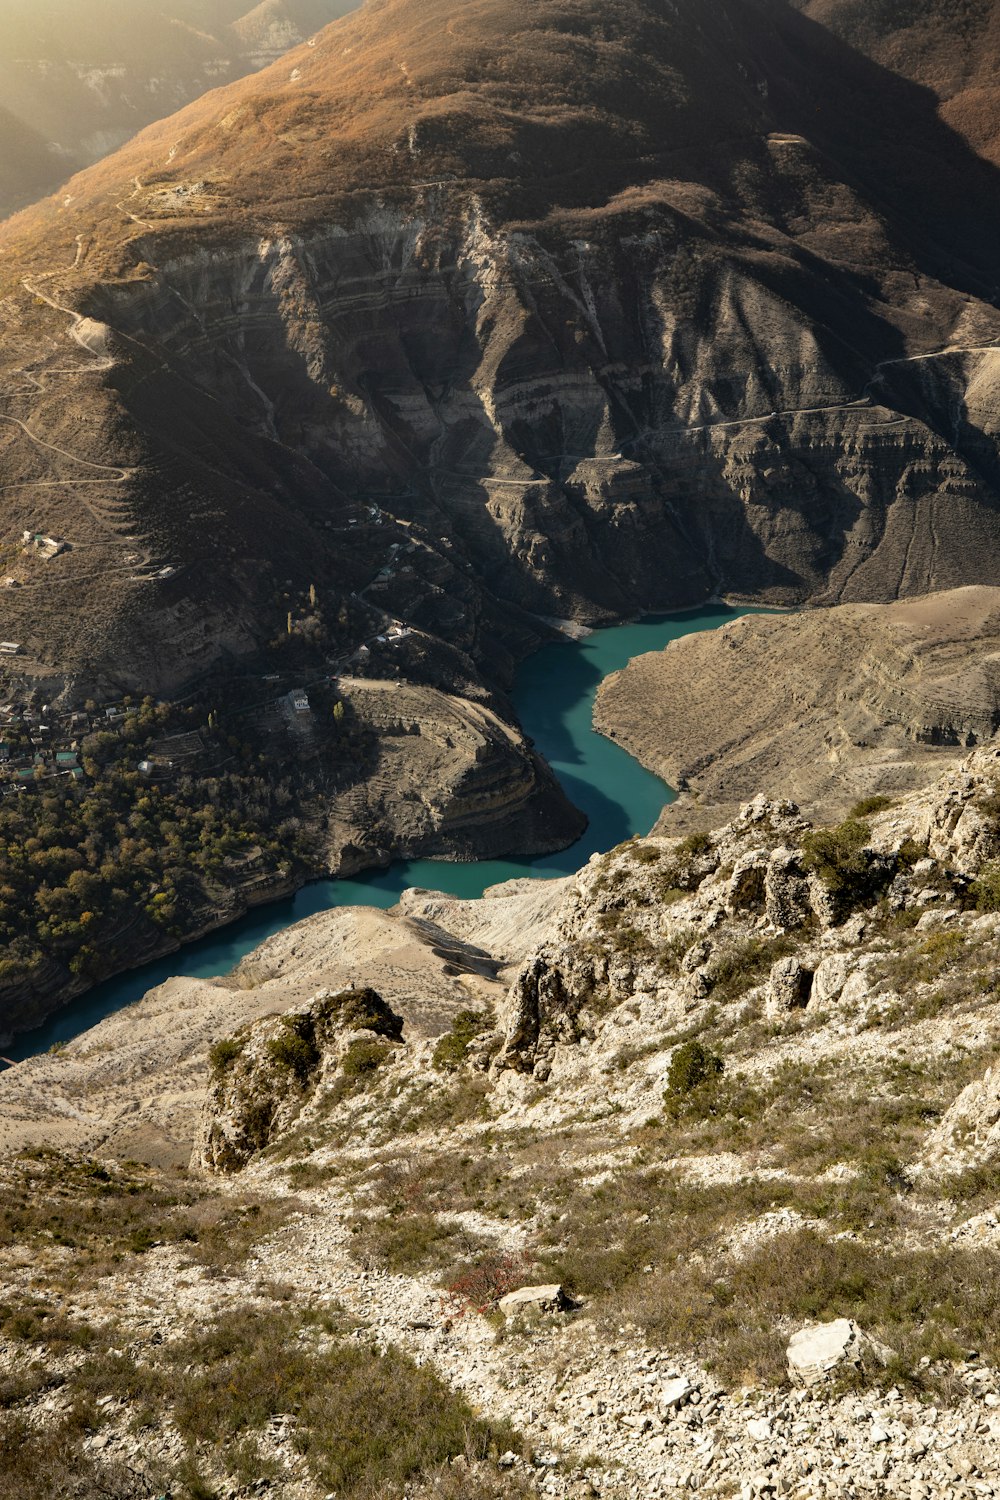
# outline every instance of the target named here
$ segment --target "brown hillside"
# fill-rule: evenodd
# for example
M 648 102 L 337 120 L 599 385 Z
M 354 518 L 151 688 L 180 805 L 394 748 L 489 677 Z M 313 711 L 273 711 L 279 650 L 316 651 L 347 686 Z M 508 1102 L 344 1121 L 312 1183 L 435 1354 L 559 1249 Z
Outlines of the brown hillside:
M 321 583 L 337 599 L 378 581 L 377 604 L 504 672 L 525 640 L 522 611 L 594 619 L 694 601 L 717 589 L 775 599 L 879 599 L 994 579 L 1000 566 L 1000 462 L 995 441 L 1000 315 L 993 304 L 1000 207 L 997 170 L 945 121 L 937 94 L 890 64 L 895 23 L 853 35 L 775 0 L 374 0 L 263 72 L 206 95 L 0 228 L 5 419 L 0 432 L 0 550 L 15 558 L 23 529 L 58 531 L 75 545 L 38 579 L 18 562 L 14 589 L 0 593 L 0 634 L 26 646 L 24 666 L 50 680 L 102 670 L 138 683 L 177 681 L 226 652 L 253 650 L 283 630 L 282 592 Z M 398 523 L 422 528 L 404 567 L 386 556 L 387 537 L 359 506 L 373 496 Z
M 109 154 L 150 122 L 170 113 L 207 91 L 265 65 L 355 5 L 356 0 L 268 0 L 248 11 L 247 0 L 31 0 L 30 5 L 15 0 L 0 7 L 0 218 L 52 191 L 73 172 Z

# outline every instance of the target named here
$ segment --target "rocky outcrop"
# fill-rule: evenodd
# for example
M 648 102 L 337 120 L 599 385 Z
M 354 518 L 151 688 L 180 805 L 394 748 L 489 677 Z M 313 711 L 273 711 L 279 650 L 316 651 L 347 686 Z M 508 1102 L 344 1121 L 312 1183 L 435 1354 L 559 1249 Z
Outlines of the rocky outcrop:
M 793 803 L 757 798 L 726 827 L 680 839 L 653 835 L 592 859 L 567 892 L 549 940 L 524 962 L 499 1013 L 504 1043 L 492 1067 L 555 1080 L 599 1035 L 610 1045 L 604 1019 L 624 1006 L 639 1007 L 638 1034 L 683 1026 L 733 992 L 751 995 L 772 1020 L 830 1005 L 852 1015 L 890 1010 L 900 999 L 878 953 L 858 951 L 879 902 L 892 912 L 923 912 L 923 930 L 968 897 L 977 878 L 992 882 L 1000 854 L 998 807 L 1000 751 L 989 745 L 924 791 L 817 840 Z M 992 916 L 965 918 L 990 925 Z
M 601 1016 L 639 993 L 680 1016 L 707 998 L 730 961 L 730 951 L 760 927 L 770 931 L 797 931 L 827 910 L 827 893 L 820 882 L 813 893 L 801 870 L 801 850 L 788 847 L 793 838 L 798 842 L 807 828 L 793 804 L 761 798 L 743 807 L 739 818 L 724 828 L 688 839 L 632 841 L 605 856 L 595 856 L 571 888 L 555 923 L 553 939 L 528 959 L 512 985 L 500 1018 L 506 1041 L 495 1065 L 548 1077 L 557 1048 L 592 1036 Z M 796 1004 L 809 990 L 801 965 L 795 972 Z
M 936 1175 L 950 1176 L 995 1166 L 1000 1156 L 1000 1068 L 993 1066 L 963 1089 L 928 1136 L 918 1166 L 922 1169 Z
M 211 1172 L 236 1172 L 296 1122 L 321 1088 L 335 1082 L 338 1072 L 358 1065 L 357 1045 L 368 1046 L 364 1056 L 371 1062 L 375 1059 L 374 1039 L 381 1039 L 386 1049 L 402 1038 L 403 1021 L 374 990 L 364 988 L 331 995 L 320 992 L 305 1009 L 261 1020 L 217 1043 L 210 1054 L 211 1079 L 192 1164 Z

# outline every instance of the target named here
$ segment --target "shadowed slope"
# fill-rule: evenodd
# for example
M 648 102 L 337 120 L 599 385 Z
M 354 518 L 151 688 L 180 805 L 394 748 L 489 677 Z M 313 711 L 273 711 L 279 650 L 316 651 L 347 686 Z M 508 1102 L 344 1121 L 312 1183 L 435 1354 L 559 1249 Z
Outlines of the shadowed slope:
M 997 171 L 942 120 L 933 91 L 885 67 L 782 0 L 535 0 L 375 0 L 260 74 L 202 98 L 0 229 L 7 412 L 0 454 L 10 544 L 28 527 L 60 528 L 80 546 L 47 570 L 45 598 L 24 588 L 0 598 L 0 625 L 46 673 L 112 671 L 124 681 L 166 683 L 262 645 L 283 629 L 282 589 L 316 582 L 341 599 L 376 583 L 379 606 L 451 641 L 492 670 L 526 642 L 519 610 L 597 619 L 733 590 L 778 600 L 887 597 L 992 578 L 1000 564 L 995 402 L 1000 319 L 993 305 L 994 249 L 1000 231 Z M 405 568 L 358 503 L 371 496 L 411 531 Z

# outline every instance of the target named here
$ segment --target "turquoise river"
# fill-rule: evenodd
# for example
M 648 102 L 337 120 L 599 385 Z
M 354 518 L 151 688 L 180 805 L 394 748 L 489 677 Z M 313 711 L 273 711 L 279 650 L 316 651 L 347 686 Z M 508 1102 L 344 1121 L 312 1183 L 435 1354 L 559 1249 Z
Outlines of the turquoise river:
M 74 1037 L 172 976 L 207 977 L 226 973 L 269 935 L 333 905 L 393 906 L 404 889 L 413 886 L 442 890 L 464 897 L 477 897 L 489 886 L 517 876 L 556 876 L 574 872 L 593 854 L 650 829 L 664 805 L 676 795 L 621 748 L 592 730 L 593 699 L 600 681 L 640 653 L 656 650 L 684 635 L 717 627 L 749 612 L 714 603 L 695 611 L 646 618 L 639 622 L 595 631 L 582 639 L 549 643 L 521 664 L 512 695 L 522 726 L 553 769 L 571 800 L 589 816 L 585 834 L 569 849 L 543 857 L 460 863 L 432 860 L 401 861 L 354 879 L 316 881 L 302 888 L 295 896 L 260 907 L 226 927 L 156 961 L 99 985 L 69 1004 L 40 1027 L 15 1039 L 4 1051 L 11 1060 L 19 1061 Z

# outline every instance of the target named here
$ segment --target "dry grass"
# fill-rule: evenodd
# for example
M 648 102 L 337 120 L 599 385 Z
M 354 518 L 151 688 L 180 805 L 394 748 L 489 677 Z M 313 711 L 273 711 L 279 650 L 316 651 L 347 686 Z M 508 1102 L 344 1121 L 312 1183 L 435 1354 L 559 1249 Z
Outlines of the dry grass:
M 6 1165 L 3 1196 L 0 1200 L 0 1247 L 31 1247 L 66 1286 L 110 1275 L 130 1256 L 140 1255 L 157 1245 L 172 1244 L 181 1247 L 192 1262 L 224 1272 L 241 1264 L 252 1245 L 273 1231 L 303 1205 L 290 1198 L 224 1195 L 182 1173 L 159 1173 L 136 1164 L 120 1167 L 48 1149 L 26 1152 Z
M 504 1495 L 499 1474 L 483 1462 L 520 1442 L 510 1427 L 481 1419 L 430 1370 L 391 1348 L 383 1354 L 351 1337 L 337 1314 L 312 1315 L 284 1304 L 232 1308 L 209 1326 L 154 1349 L 141 1362 L 117 1348 L 114 1329 L 92 1329 L 86 1357 L 69 1365 L 60 1377 L 65 1413 L 50 1427 L 35 1432 L 17 1410 L 0 1417 L 0 1493 L 24 1499 L 46 1495 L 131 1497 L 163 1492 L 207 1500 L 226 1475 L 241 1488 L 285 1475 L 284 1463 L 267 1450 L 267 1424 L 278 1415 L 295 1413 L 292 1443 L 315 1483 L 347 1500 L 397 1496 L 459 1455 L 485 1466 L 469 1494 Z M 148 1483 L 112 1466 L 103 1470 L 80 1455 L 81 1439 L 111 1419 L 105 1397 L 128 1411 L 134 1431 L 176 1431 L 187 1447 L 183 1460 L 163 1466 Z M 80 1462 L 75 1470 L 69 1458 L 74 1449 Z

